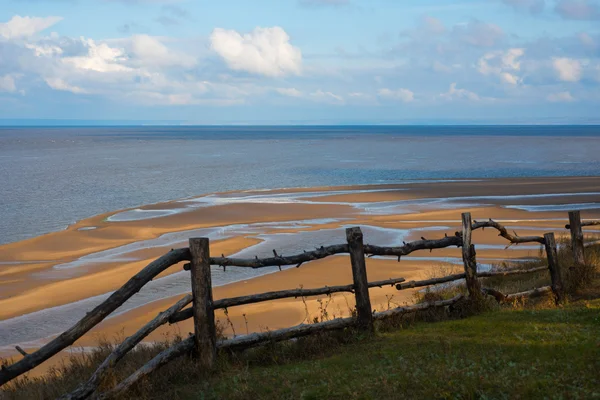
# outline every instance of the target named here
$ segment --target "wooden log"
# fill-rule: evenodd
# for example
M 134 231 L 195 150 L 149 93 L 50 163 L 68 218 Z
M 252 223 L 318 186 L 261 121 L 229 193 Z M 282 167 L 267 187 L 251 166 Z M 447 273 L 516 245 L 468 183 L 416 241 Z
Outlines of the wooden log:
M 505 297 L 505 301 L 511 301 L 519 298 L 528 297 L 534 297 L 543 295 L 552 292 L 552 288 L 549 286 L 545 286 L 543 287 L 537 288 L 527 291 L 511 294 L 506 295 Z
M 363 244 L 363 235 L 359 227 L 346 228 L 346 234 L 350 256 L 355 293 L 357 316 L 357 325 L 359 329 L 373 331 L 373 324 L 372 311 L 370 299 L 364 249 Z
M 26 356 L 29 354 L 19 346 L 17 346 L 19 345 L 15 346 L 15 348 L 22 356 Z
M 404 290 L 412 288 L 428 286 L 460 280 L 466 278 L 466 273 L 462 273 L 458 274 L 455 274 L 444 277 L 430 279 L 418 281 L 410 281 L 396 285 L 396 290 Z M 478 277 L 485 277 L 504 276 L 520 274 L 524 274 L 540 272 L 548 269 L 544 266 L 525 270 L 498 271 L 480 272 L 478 273 Z
M 390 285 L 392 286 L 398 283 L 404 282 L 406 278 L 394 278 L 396 279 L 391 279 L 379 281 L 370 282 L 368 285 L 369 288 L 373 288 L 376 287 L 382 288 L 384 286 Z
M 462 254 L 463 262 L 465 273 L 466 285 L 471 299 L 476 300 L 481 299 L 481 286 L 477 278 L 477 269 L 475 247 L 471 244 L 472 222 L 470 213 L 462 213 L 462 241 L 463 239 Z
M 355 325 L 356 321 L 353 317 L 336 319 L 313 324 L 303 324 L 293 327 L 270 332 L 254 333 L 220 341 L 216 344 L 219 349 L 242 350 L 268 342 L 276 342 L 306 336 L 312 334 L 347 328 Z M 98 400 L 107 400 L 122 393 L 137 382 L 170 361 L 194 350 L 194 338 L 190 337 L 166 349 L 114 388 L 94 398 Z M 458 295 L 452 299 L 403 307 L 373 314 L 373 319 L 380 320 L 399 315 L 425 310 L 429 308 L 448 306 L 460 300 L 464 296 Z
M 532 269 L 518 270 L 518 269 L 503 271 L 496 271 L 478 272 L 478 277 L 482 278 L 487 277 L 507 276 L 514 275 L 526 274 L 540 272 L 549 270 L 547 266 L 541 266 L 543 267 L 530 268 Z
M 476 222 L 472 224 L 472 230 L 482 229 L 486 227 L 490 227 L 495 229 L 499 231 L 499 236 L 503 237 L 508 240 L 512 244 L 527 243 L 536 242 L 544 245 L 544 238 L 536 236 L 518 236 L 515 231 L 512 236 L 505 227 L 499 223 L 490 219 L 488 221 L 484 221 Z
M 593 226 L 600 225 L 600 221 L 583 221 L 579 224 L 582 226 Z M 566 230 L 567 229 L 570 229 L 570 224 L 565 225 Z
M 495 289 L 491 288 L 484 288 L 486 287 L 482 288 L 482 293 L 493 296 L 498 303 L 503 303 L 506 299 L 506 295 Z
M 0 371 L 0 386 L 35 367 L 65 348 L 69 346 L 100 322 L 132 296 L 139 291 L 142 287 L 156 276 L 169 267 L 182 261 L 189 259 L 190 255 L 188 248 L 173 250 L 172 251 L 152 262 L 133 277 L 107 299 L 95 308 L 73 326 L 35 352 L 29 354 L 22 359 L 11 365 L 3 367 Z
M 421 311 L 431 308 L 435 308 L 448 306 L 453 304 L 459 301 L 464 297 L 461 293 L 451 299 L 419 304 L 408 306 L 400 307 L 393 309 L 380 312 L 374 313 L 373 318 L 376 320 L 380 320 L 409 313 Z
M 547 253 L 548 267 L 550 272 L 552 284 L 552 289 L 555 295 L 557 304 L 564 300 L 564 287 L 561 268 L 559 261 L 558 262 L 557 250 L 554 233 L 544 233 L 546 255 Z
M 511 294 L 506 295 L 502 293 L 495 289 L 489 288 L 482 288 L 482 292 L 486 294 L 494 297 L 500 303 L 513 301 L 516 299 L 527 297 L 535 297 L 551 292 L 552 288 L 549 286 L 543 286 L 545 287 L 536 288 L 527 291 Z
M 229 298 L 213 301 L 213 309 L 220 309 L 249 304 L 285 298 L 293 298 L 332 294 L 340 292 L 354 292 L 353 284 L 345 286 L 337 286 L 314 289 L 299 289 L 269 292 L 259 294 Z M 168 323 L 173 324 L 187 319 L 193 316 L 192 308 L 188 308 L 172 316 Z
M 116 397 L 124 392 L 137 382 L 146 377 L 170 361 L 175 359 L 183 355 L 188 354 L 195 348 L 195 340 L 194 336 L 190 336 L 190 337 L 168 348 L 160 353 L 130 376 L 109 391 L 93 396 L 92 399 L 97 400 L 107 400 Z
M 569 227 L 571 235 L 571 242 L 573 255 L 575 266 L 581 266 L 585 265 L 584 250 L 584 240 L 581 222 L 580 211 L 571 211 L 568 213 L 569 217 Z
M 367 244 L 364 247 L 364 252 L 370 256 L 394 256 L 399 257 L 411 254 L 412 252 L 420 250 L 431 250 L 455 246 L 459 247 L 462 246 L 462 238 L 459 236 L 448 236 L 441 239 L 435 240 L 429 240 L 423 239 L 407 243 L 402 246 L 394 247 L 384 247 Z
M 88 398 L 99 386 L 105 373 L 112 368 L 131 350 L 152 332 L 162 325 L 165 324 L 172 315 L 180 310 L 192 301 L 192 295 L 186 295 L 174 305 L 165 311 L 158 314 L 153 320 L 148 323 L 133 335 L 129 337 L 114 350 L 100 365 L 88 381 L 82 384 L 75 390 L 69 394 L 60 397 L 60 400 L 79 400 Z
M 298 265 L 307 262 L 320 259 L 337 254 L 348 253 L 348 244 L 340 244 L 320 248 L 313 251 L 301 253 L 301 254 L 290 256 L 281 256 L 265 258 L 261 259 L 257 258 L 253 259 L 243 259 L 223 257 L 215 257 L 211 258 L 211 265 L 257 268 L 261 268 L 275 266 Z
M 250 348 L 268 342 L 277 342 L 309 335 L 319 333 L 351 327 L 356 325 L 356 319 L 352 317 L 340 318 L 313 324 L 303 324 L 292 327 L 269 332 L 254 333 L 247 335 L 239 336 L 231 339 L 227 339 L 219 343 L 219 348 L 234 350 L 238 350 Z
M 461 273 L 459 274 L 455 274 L 444 277 L 438 278 L 434 278 L 425 280 L 417 281 L 411 281 L 403 283 L 396 285 L 396 290 L 403 290 L 412 288 L 428 286 L 438 284 L 465 279 L 466 273 Z
M 354 285 L 346 285 L 344 286 L 336 286 L 313 289 L 298 289 L 270 292 L 260 294 L 236 297 L 217 300 L 213 302 L 213 309 L 220 309 L 249 304 L 280 299 L 304 297 L 334 294 L 332 293 L 347 292 L 354 293 Z M 175 314 L 169 319 L 169 323 L 173 324 L 190 318 L 194 315 L 191 307 Z M 369 288 L 376 287 L 381 287 L 394 284 L 405 281 L 404 277 L 386 280 L 371 282 L 368 284 Z
M 209 238 L 193 238 L 189 240 L 189 245 L 191 257 L 191 277 L 193 301 L 192 307 L 194 319 L 196 350 L 200 366 L 206 369 L 213 369 L 216 359 L 216 333 L 212 292 L 212 287 L 209 246 Z
M 215 257 L 211 258 L 211 265 L 257 268 L 292 265 L 298 266 L 306 262 L 321 259 L 332 255 L 348 253 L 348 244 L 338 244 L 317 249 L 312 251 L 290 256 L 281 256 L 265 258 L 243 259 L 223 257 Z M 404 256 L 418 250 L 430 250 L 454 246 L 460 247 L 462 244 L 462 240 L 460 236 L 448 236 L 438 240 L 420 240 L 407 243 L 405 245 L 396 247 L 387 247 L 365 244 L 364 249 L 365 254 L 372 256 Z M 185 265 L 184 270 L 189 270 L 189 264 Z

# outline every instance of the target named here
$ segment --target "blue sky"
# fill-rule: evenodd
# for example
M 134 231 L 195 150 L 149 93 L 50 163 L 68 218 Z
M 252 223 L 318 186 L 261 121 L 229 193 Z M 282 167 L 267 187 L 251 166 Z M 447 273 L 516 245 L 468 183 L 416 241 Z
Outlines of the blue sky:
M 451 2 L 447 0 L 233 0 L 220 2 L 201 0 L 0 0 L 0 120 L 57 119 L 105 121 L 129 121 L 209 124 L 352 123 L 600 123 L 600 0 L 476 0 Z

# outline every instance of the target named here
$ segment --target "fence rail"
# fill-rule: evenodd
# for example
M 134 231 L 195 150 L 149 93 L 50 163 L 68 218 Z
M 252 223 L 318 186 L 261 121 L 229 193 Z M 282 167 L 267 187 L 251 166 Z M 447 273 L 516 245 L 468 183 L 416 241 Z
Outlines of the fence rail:
M 364 244 L 360 228 L 347 228 L 346 243 L 323 247 L 296 255 L 284 256 L 273 250 L 274 257 L 247 259 L 224 257 L 210 257 L 209 240 L 205 238 L 191 238 L 189 248 L 175 249 L 151 263 L 69 329 L 39 349 L 11 365 L 2 367 L 0 374 L 0 386 L 30 370 L 73 343 L 114 311 L 156 276 L 170 267 L 184 261 L 189 261 L 183 268 L 191 271 L 192 295 L 188 295 L 163 312 L 116 348 L 88 380 L 62 399 L 84 399 L 94 394 L 95 398 L 104 399 L 123 391 L 140 379 L 176 357 L 194 351 L 202 367 L 210 369 L 214 366 L 217 348 L 242 349 L 270 341 L 277 341 L 350 326 L 368 331 L 372 330 L 374 321 L 430 308 L 450 306 L 464 298 L 459 296 L 449 300 L 413 305 L 374 313 L 370 304 L 369 288 L 393 285 L 399 290 L 428 286 L 465 279 L 470 301 L 476 301 L 484 295 L 492 295 L 500 302 L 552 292 L 558 303 L 564 299 L 563 274 L 558 259 L 554 233 L 547 233 L 543 236 L 520 236 L 515 232 L 509 233 L 506 227 L 495 221 L 472 221 L 470 213 L 462 213 L 462 231 L 434 240 L 424 238 L 395 247 L 386 247 Z M 221 341 L 216 340 L 214 310 L 279 299 L 326 295 L 342 292 L 354 293 L 356 302 L 356 316 L 313 324 L 304 324 L 271 332 L 255 333 Z M 212 301 L 211 266 L 257 268 L 294 265 L 299 268 L 304 263 L 324 258 L 336 254 L 349 254 L 353 278 L 351 285 L 306 289 L 298 289 L 270 292 Z M 404 277 L 372 282 L 368 282 L 365 257 L 386 256 L 402 257 L 419 250 L 434 250 L 454 246 L 462 248 L 464 272 L 439 278 L 406 282 Z M 471 242 L 473 230 L 495 228 L 509 243 L 507 247 L 524 243 L 538 243 L 544 246 L 548 262 L 547 266 L 520 270 L 477 272 L 475 247 Z M 96 393 L 103 376 L 129 351 L 162 324 L 179 322 L 190 318 L 194 319 L 194 335 L 165 350 L 109 392 Z M 535 273 L 549 269 L 552 285 L 519 293 L 504 294 L 492 289 L 482 288 L 479 278 Z M 582 226 L 600 225 L 600 221 L 587 221 L 582 224 L 578 210 L 568 213 L 575 265 L 585 264 Z M 191 307 L 184 309 L 191 302 Z

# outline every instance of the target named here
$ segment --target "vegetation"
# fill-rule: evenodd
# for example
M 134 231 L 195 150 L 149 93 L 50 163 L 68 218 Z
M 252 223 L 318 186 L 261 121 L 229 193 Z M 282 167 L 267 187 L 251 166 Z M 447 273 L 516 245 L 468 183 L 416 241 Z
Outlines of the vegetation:
M 236 399 L 259 398 L 295 399 L 346 398 L 368 399 L 417 398 L 470 398 L 493 399 L 524 398 L 600 398 L 600 253 L 600 245 L 586 247 L 587 266 L 568 270 L 568 281 L 573 294 L 567 304 L 558 307 L 548 298 L 508 305 L 490 307 L 478 315 L 465 318 L 459 307 L 450 311 L 407 316 L 378 325 L 376 335 L 367 335 L 349 330 L 265 346 L 240 353 L 220 354 L 218 370 L 209 375 L 202 374 L 189 357 L 173 362 L 125 395 L 124 399 Z M 36 379 L 19 379 L 9 385 L 0 398 L 13 399 L 55 398 L 71 390 L 79 383 L 87 379 L 111 349 L 110 343 L 103 343 L 100 348 L 54 370 L 47 377 Z M 549 284 L 547 273 L 484 279 L 483 286 L 509 293 Z M 139 348 L 123 359 L 103 388 L 112 386 L 168 345 L 167 337 L 164 343 Z M 421 300 L 437 299 L 461 291 L 459 286 L 440 291 L 421 292 Z M 570 264 L 570 249 L 563 244 L 558 255 L 566 266 Z M 520 268 L 543 265 L 541 258 L 526 265 L 518 264 Z M 495 267 L 514 268 L 514 263 Z

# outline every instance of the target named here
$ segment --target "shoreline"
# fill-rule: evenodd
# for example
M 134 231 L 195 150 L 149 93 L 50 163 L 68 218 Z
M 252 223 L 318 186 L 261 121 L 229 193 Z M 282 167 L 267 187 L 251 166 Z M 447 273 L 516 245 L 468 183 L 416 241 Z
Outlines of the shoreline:
M 401 187 L 402 185 L 419 184 L 444 183 L 469 182 L 478 182 L 512 180 L 576 179 L 581 178 L 586 179 L 595 178 L 600 179 L 600 175 L 562 175 L 560 176 L 540 176 L 520 177 L 516 178 L 510 177 L 500 177 L 488 178 L 484 177 L 460 178 L 451 178 L 447 179 L 441 178 L 419 178 L 400 180 L 395 182 L 381 183 L 340 185 L 330 186 L 300 186 L 233 190 L 218 192 L 208 192 L 190 196 L 167 200 L 162 200 L 157 202 L 140 204 L 133 206 L 99 213 L 88 216 L 67 224 L 61 229 L 50 231 L 26 238 L 5 243 L 0 243 L 0 249 L 5 246 L 28 241 L 34 239 L 53 234 L 66 231 L 73 227 L 81 225 L 83 221 L 96 220 L 101 217 L 108 218 L 113 215 L 138 209 L 150 209 L 157 206 L 189 201 L 207 196 L 220 195 L 226 195 L 240 193 L 271 193 L 275 194 L 280 192 L 293 193 L 309 191 L 363 190 L 372 187 Z
M 76 303 L 114 291 L 150 261 L 174 247 L 185 246 L 190 235 L 205 235 L 211 239 L 211 253 L 231 255 L 271 254 L 273 247 L 281 254 L 301 252 L 302 247 L 325 245 L 344 242 L 343 229 L 347 226 L 362 226 L 366 242 L 383 245 L 418 239 L 421 235 L 430 238 L 453 233 L 459 225 L 460 212 L 471 211 L 474 217 L 514 221 L 517 228 L 536 235 L 550 229 L 561 233 L 561 223 L 567 219 L 566 211 L 552 209 L 558 205 L 588 203 L 596 208 L 583 210 L 583 218 L 600 218 L 600 177 L 547 177 L 534 179 L 444 180 L 426 180 L 416 183 L 261 190 L 229 191 L 137 207 L 150 210 L 176 208 L 199 199 L 206 203 L 164 216 L 115 222 L 106 218 L 133 210 L 132 208 L 105 213 L 76 222 L 64 230 L 0 246 L 0 348 L 0 357 L 11 357 L 16 354 L 8 346 L 30 341 L 22 334 L 5 328 L 17 318 L 24 326 L 33 313 L 49 314 L 49 307 L 73 307 L 73 317 L 81 312 Z M 342 256 L 311 262 L 301 267 L 276 271 L 223 271 L 213 268 L 215 299 L 283 289 L 322 287 L 351 282 L 349 262 Z M 130 334 L 183 295 L 189 279 L 178 264 L 156 278 L 152 293 L 142 293 L 136 306 L 103 322 L 77 342 L 74 346 L 93 346 L 100 335 L 111 337 L 118 331 Z M 303 301 L 285 299 L 262 304 L 237 307 L 228 313 L 235 331 L 244 333 L 247 322 L 249 332 L 294 325 L 319 312 L 320 297 Z M 367 262 L 370 280 L 404 277 L 408 280 L 428 276 L 435 268 L 456 268 L 454 262 L 461 256 L 452 249 L 444 249 L 431 254 L 418 254 L 398 264 L 395 260 L 371 259 Z M 497 236 L 487 230 L 477 234 L 478 260 L 484 265 L 492 265 L 497 260 L 509 258 L 522 259 L 537 255 L 537 249 L 522 246 L 505 251 Z M 411 302 L 412 293 L 386 288 L 373 290 L 373 304 L 386 302 L 390 296 L 401 302 Z M 187 322 L 164 327 L 148 339 L 156 340 L 164 335 L 191 330 Z M 334 294 L 331 301 L 340 313 L 352 305 Z M 57 333 L 61 324 L 70 326 L 59 313 L 55 316 Z M 509 207 L 543 206 L 549 210 L 535 211 Z M 220 320 L 227 320 L 222 313 L 217 313 Z M 233 283 L 231 274 L 238 274 Z M 81 230 L 92 225 L 95 229 Z M 40 320 L 40 327 L 48 325 Z

